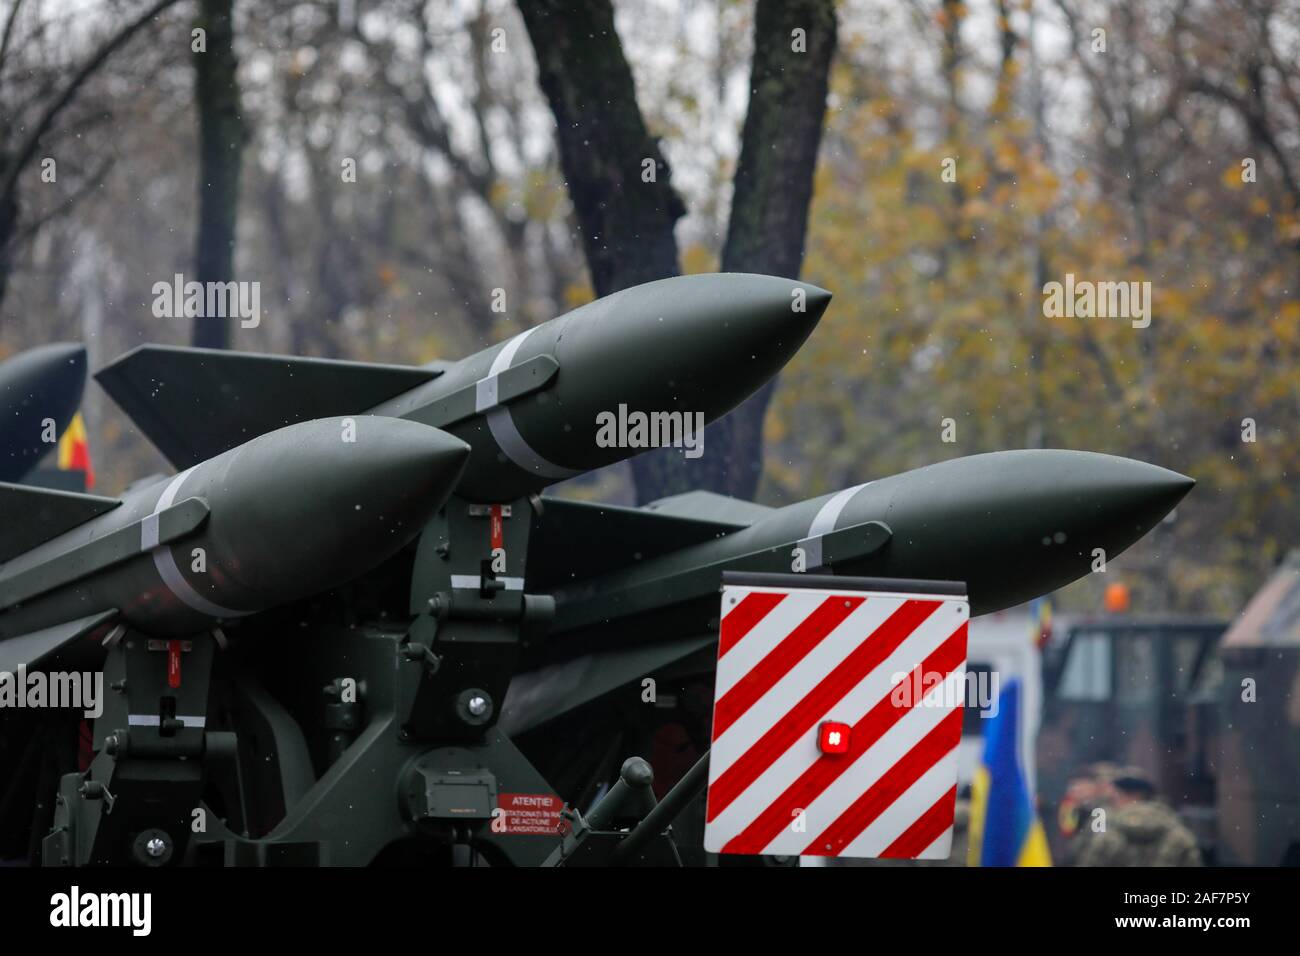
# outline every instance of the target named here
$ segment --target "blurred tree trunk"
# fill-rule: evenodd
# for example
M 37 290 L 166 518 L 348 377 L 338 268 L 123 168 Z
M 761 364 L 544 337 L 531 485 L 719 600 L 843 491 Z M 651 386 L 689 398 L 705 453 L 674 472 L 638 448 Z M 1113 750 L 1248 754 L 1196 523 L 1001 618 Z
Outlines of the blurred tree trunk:
M 555 116 L 561 165 L 582 234 L 582 242 L 596 294 L 601 297 L 631 286 L 680 273 L 674 225 L 686 210 L 670 183 L 670 171 L 656 141 L 647 131 L 636 96 L 633 78 L 614 25 L 614 15 L 610 0 L 519 0 L 518 5 L 533 45 L 541 87 Z M 652 182 L 642 177 L 646 159 L 653 161 Z
M 823 127 L 831 61 L 836 44 L 836 24 L 833 0 L 758 0 L 755 19 L 755 44 L 751 78 L 751 97 L 743 130 L 728 232 L 721 259 L 722 272 L 755 272 L 797 279 L 802 265 L 815 166 Z M 702 487 L 742 498 L 754 497 L 763 468 L 763 423 L 775 386 L 775 379 L 706 431 Z M 797 51 L 795 30 L 804 30 L 804 52 Z
M 194 51 L 195 96 L 199 125 L 199 182 L 200 204 L 195 256 L 195 279 L 201 283 L 232 281 L 242 154 L 247 136 L 241 113 L 236 60 L 233 47 L 233 0 L 200 0 L 195 26 L 206 32 L 206 52 Z M 229 348 L 231 326 L 229 317 L 195 317 L 192 340 L 196 347 Z
M 602 296 L 636 284 L 678 274 L 680 268 L 673 226 L 685 209 L 671 186 L 669 167 L 645 126 L 608 0 L 518 0 L 532 42 L 542 88 L 555 115 L 562 167 L 576 212 L 595 292 Z M 723 271 L 748 271 L 797 277 L 802 261 L 813 173 L 821 135 L 830 65 L 836 34 L 833 0 L 762 0 L 757 4 L 750 104 L 744 127 L 729 230 L 722 258 Z M 632 466 L 639 502 L 699 487 L 752 498 L 762 467 L 762 424 L 773 388 L 771 384 L 708 430 L 704 459 L 689 464 L 676 449 L 652 451 L 634 458 Z M 654 160 L 655 180 L 644 182 L 645 159 Z

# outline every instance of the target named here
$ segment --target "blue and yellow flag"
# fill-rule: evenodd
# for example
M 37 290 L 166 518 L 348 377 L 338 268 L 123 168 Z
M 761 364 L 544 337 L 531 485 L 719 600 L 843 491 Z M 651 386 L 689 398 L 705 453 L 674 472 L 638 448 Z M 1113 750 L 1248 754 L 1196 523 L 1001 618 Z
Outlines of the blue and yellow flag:
M 1051 862 L 1045 832 L 1036 814 L 1019 757 L 1018 744 L 1020 681 L 1012 678 L 1000 693 L 998 710 L 986 728 L 983 758 L 973 780 L 968 853 L 968 866 L 1050 866 Z

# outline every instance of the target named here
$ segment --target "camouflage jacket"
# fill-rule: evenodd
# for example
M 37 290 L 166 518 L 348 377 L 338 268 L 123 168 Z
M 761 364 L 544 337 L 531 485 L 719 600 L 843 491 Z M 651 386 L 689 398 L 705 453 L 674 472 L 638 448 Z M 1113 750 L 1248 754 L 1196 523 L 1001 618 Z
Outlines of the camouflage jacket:
M 1106 830 L 1091 836 L 1081 848 L 1077 865 L 1101 867 L 1169 866 L 1201 866 L 1202 859 L 1194 837 L 1169 808 L 1157 802 L 1143 801 L 1112 809 L 1108 814 Z

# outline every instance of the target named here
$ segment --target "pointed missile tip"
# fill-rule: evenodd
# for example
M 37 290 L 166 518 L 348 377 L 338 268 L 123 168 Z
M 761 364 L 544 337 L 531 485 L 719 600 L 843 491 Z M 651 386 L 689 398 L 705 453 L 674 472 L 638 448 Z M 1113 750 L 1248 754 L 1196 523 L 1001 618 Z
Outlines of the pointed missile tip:
M 1196 485 L 1195 480 L 1178 472 L 1145 462 L 1129 459 L 1120 459 L 1123 471 L 1119 472 L 1121 495 L 1129 502 L 1147 515 L 1146 520 L 1153 524 L 1167 517 Z
M 1195 480 L 1178 472 L 1155 465 L 1130 459 L 1138 467 L 1133 479 L 1135 483 L 1147 488 L 1159 495 L 1170 498 L 1175 502 L 1181 499 L 1196 486 Z
M 799 286 L 805 291 L 806 311 L 813 322 L 818 322 L 829 306 L 833 295 L 830 291 L 815 285 L 801 282 Z
M 807 291 L 809 301 L 824 307 L 830 302 L 833 297 L 832 292 L 819 286 L 806 282 L 802 284 Z
M 444 497 L 459 479 L 469 459 L 471 448 L 467 443 L 446 432 L 431 426 L 395 419 L 385 423 L 395 440 L 384 452 L 382 467 L 396 481 L 408 480 Z
M 1177 504 L 1193 490 L 1197 483 L 1195 479 L 1177 472 L 1168 471 L 1166 483 L 1172 503 L 1171 507 Z

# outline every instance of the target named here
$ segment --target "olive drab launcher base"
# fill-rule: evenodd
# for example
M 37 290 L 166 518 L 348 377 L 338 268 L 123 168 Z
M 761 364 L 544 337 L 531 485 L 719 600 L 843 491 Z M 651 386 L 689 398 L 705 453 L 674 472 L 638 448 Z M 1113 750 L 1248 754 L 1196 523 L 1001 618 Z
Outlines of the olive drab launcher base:
M 729 573 L 724 576 L 704 845 L 711 853 L 945 859 L 950 854 L 957 784 L 957 750 L 961 735 L 969 610 L 964 585 L 942 582 Z

